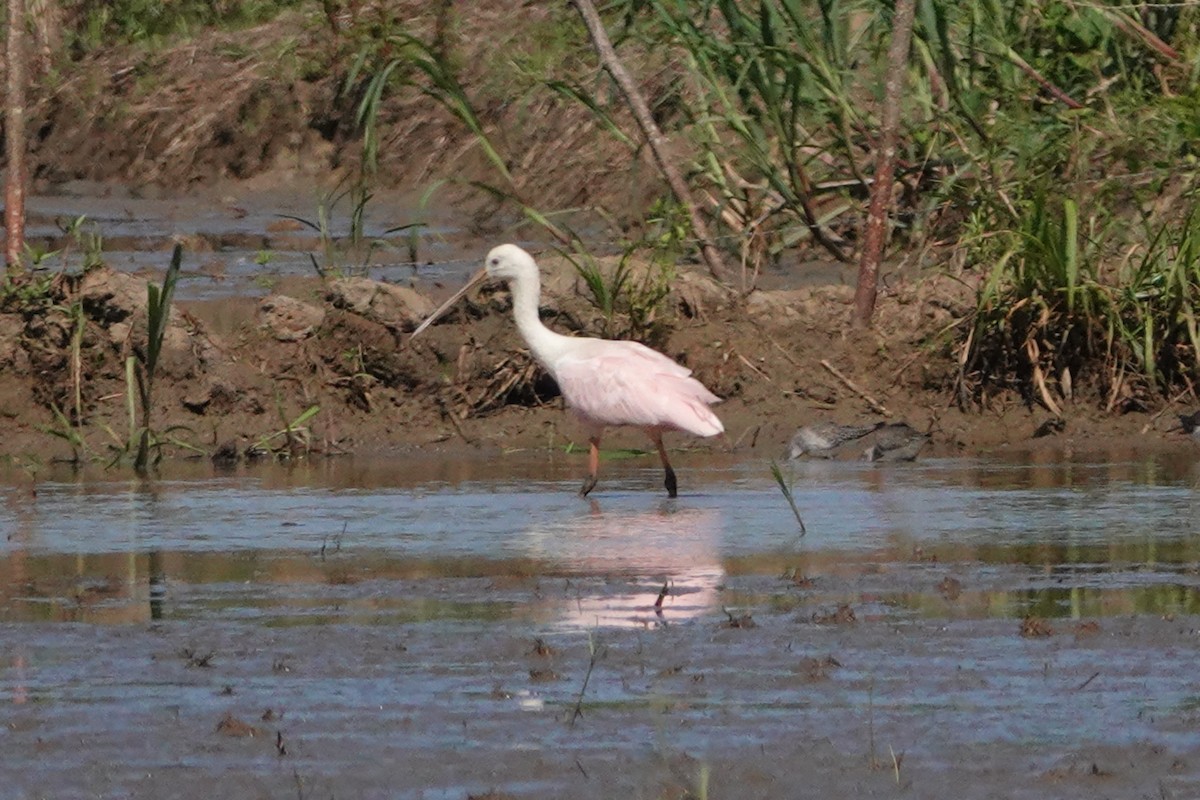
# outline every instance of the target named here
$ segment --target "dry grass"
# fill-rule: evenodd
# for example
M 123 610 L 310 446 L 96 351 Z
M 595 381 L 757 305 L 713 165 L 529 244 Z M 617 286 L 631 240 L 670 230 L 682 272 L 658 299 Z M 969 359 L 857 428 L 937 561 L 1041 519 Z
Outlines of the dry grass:
M 309 125 L 307 102 L 313 86 L 294 80 L 280 64 L 279 54 L 292 47 L 297 51 L 315 46 L 299 17 L 285 16 L 274 22 L 235 33 L 207 31 L 187 43 L 155 53 L 131 48 L 99 51 L 64 70 L 64 80 L 37 100 L 30 116 L 43 121 L 47 134 L 32 155 L 40 173 L 51 177 L 124 178 L 144 182 L 204 181 L 216 176 L 247 177 L 272 166 L 277 155 L 296 141 Z
M 501 356 L 488 367 L 465 370 L 460 369 L 458 380 L 449 389 L 445 404 L 459 420 L 499 409 L 508 405 L 537 406 L 553 398 L 557 393 L 552 381 L 524 350 Z

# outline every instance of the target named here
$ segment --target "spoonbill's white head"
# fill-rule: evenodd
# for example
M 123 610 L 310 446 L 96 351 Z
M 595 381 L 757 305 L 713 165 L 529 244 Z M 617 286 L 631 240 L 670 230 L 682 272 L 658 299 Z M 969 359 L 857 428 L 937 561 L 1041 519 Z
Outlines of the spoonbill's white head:
M 527 281 L 538 276 L 538 268 L 532 256 L 520 247 L 512 244 L 502 244 L 489 251 L 485 261 L 486 274 L 491 278 L 508 281 Z
M 487 255 L 484 268 L 471 277 L 465 285 L 425 319 L 411 334 L 414 338 L 445 313 L 474 287 L 486 279 L 490 278 L 514 283 L 514 294 L 519 286 L 521 295 L 531 298 L 536 313 L 537 296 L 540 289 L 540 281 L 537 264 L 529 253 L 514 244 L 503 244 L 493 248 Z

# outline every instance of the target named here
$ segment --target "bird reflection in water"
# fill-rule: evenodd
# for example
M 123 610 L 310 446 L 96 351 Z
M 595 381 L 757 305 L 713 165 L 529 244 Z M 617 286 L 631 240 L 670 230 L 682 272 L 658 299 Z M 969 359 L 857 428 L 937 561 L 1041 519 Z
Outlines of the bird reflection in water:
M 725 575 L 719 552 L 723 521 L 719 509 L 678 509 L 670 501 L 651 512 L 604 511 L 593 500 L 587 513 L 559 524 L 530 527 L 524 535 L 528 555 L 542 562 L 561 565 L 566 578 L 561 584 L 543 586 L 549 620 L 564 628 L 651 627 L 697 619 L 716 612 Z

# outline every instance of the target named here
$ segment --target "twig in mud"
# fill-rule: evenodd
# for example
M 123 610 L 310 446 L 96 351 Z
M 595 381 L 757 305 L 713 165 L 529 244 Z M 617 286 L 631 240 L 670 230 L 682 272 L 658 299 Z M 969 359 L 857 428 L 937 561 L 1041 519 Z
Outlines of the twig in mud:
M 668 593 L 668 582 L 665 581 L 661 590 L 654 604 L 655 609 L 661 611 L 663 602 Z
M 733 444 L 731 449 L 736 449 L 748 435 L 752 434 L 751 443 L 751 447 L 755 446 L 758 434 L 761 428 L 761 425 L 755 425 L 746 428 Z
M 1172 398 L 1160 411 L 1153 415 L 1147 423 L 1141 428 L 1141 433 L 1144 434 L 1153 429 L 1158 420 L 1178 402 L 1190 393 L 1194 393 L 1194 388 L 1190 386 L 1185 389 Z
M 904 362 L 892 375 L 889 386 L 895 386 L 905 371 L 916 361 L 927 354 L 920 350 Z
M 583 700 L 591 675 L 598 660 L 606 654 L 606 649 L 599 647 L 591 634 L 589 634 L 588 642 L 589 646 L 590 656 L 589 664 L 582 684 L 579 693 L 570 722 L 570 726 L 573 727 L 577 719 L 583 716 L 582 707 Z
M 756 628 L 757 624 L 753 619 L 751 614 L 747 613 L 736 615 L 727 608 L 722 608 L 723 612 L 727 615 L 727 621 L 721 625 L 724 627 L 734 629 L 749 629 Z
M 585 779 L 590 779 L 590 777 L 580 762 L 578 758 L 575 759 L 575 764 Z
M 1096 671 L 1088 678 L 1081 684 L 1077 687 L 1075 691 L 1080 691 L 1087 687 L 1092 681 L 1098 677 L 1101 673 L 1100 671 Z
M 790 354 L 776 341 L 772 337 L 767 337 L 770 342 L 784 357 L 790 363 L 794 366 L 799 366 L 799 362 Z
M 873 410 L 882 415 L 888 417 L 892 416 L 891 412 L 874 398 L 842 373 L 827 360 L 823 359 L 819 363 L 840 381 L 849 389 L 856 394 L 868 404 Z
M 474 446 L 478 443 L 466 435 L 459 424 L 456 417 L 447 406 L 445 402 L 441 397 L 437 397 L 436 400 L 443 417 L 449 420 L 456 433 L 465 442 L 470 445 Z
M 780 488 L 783 495 L 788 503 L 800 526 L 801 536 L 806 535 L 806 527 L 796 504 L 790 487 L 785 480 L 780 467 L 773 459 L 771 462 L 771 472 Z
M 745 356 L 738 352 L 737 356 L 745 365 L 764 379 L 769 383 L 774 383 L 774 381 L 763 371 L 752 364 Z

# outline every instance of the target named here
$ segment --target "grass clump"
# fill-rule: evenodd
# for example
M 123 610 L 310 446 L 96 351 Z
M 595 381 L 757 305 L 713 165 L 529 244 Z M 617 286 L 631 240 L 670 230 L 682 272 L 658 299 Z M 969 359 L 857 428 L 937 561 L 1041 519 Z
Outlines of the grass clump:
M 74 49 L 85 52 L 117 44 L 152 44 L 171 37 L 192 35 L 207 27 L 238 29 L 270 20 L 286 9 L 304 5 L 304 0 L 177 0 L 165 3 L 159 0 L 86 0 L 71 4 L 70 13 L 74 18 L 69 25 L 74 34 Z
M 1146 214 L 1130 232 L 1128 222 L 1106 210 L 1092 209 L 1086 222 L 1081 222 L 1080 204 L 1074 200 L 1037 195 L 1022 211 L 1019 228 L 1002 232 L 1006 245 L 977 294 L 977 304 L 960 351 L 959 402 L 982 402 L 999 389 L 1010 389 L 1060 415 L 1063 402 L 1074 400 L 1085 386 L 1110 411 L 1148 408 L 1154 397 L 1183 388 L 1192 391 L 1200 368 L 1200 331 L 1195 308 L 1200 299 L 1200 213 L 1193 188 L 1166 214 Z
M 661 316 L 676 275 L 676 265 L 688 247 L 690 232 L 685 212 L 676 204 L 663 202 L 656 205 L 640 238 L 628 241 L 612 270 L 603 269 L 596 260 L 585 253 L 563 253 L 574 265 L 588 292 L 588 298 L 601 315 L 601 334 L 609 338 L 632 338 L 644 341 L 654 341 L 661 335 Z

